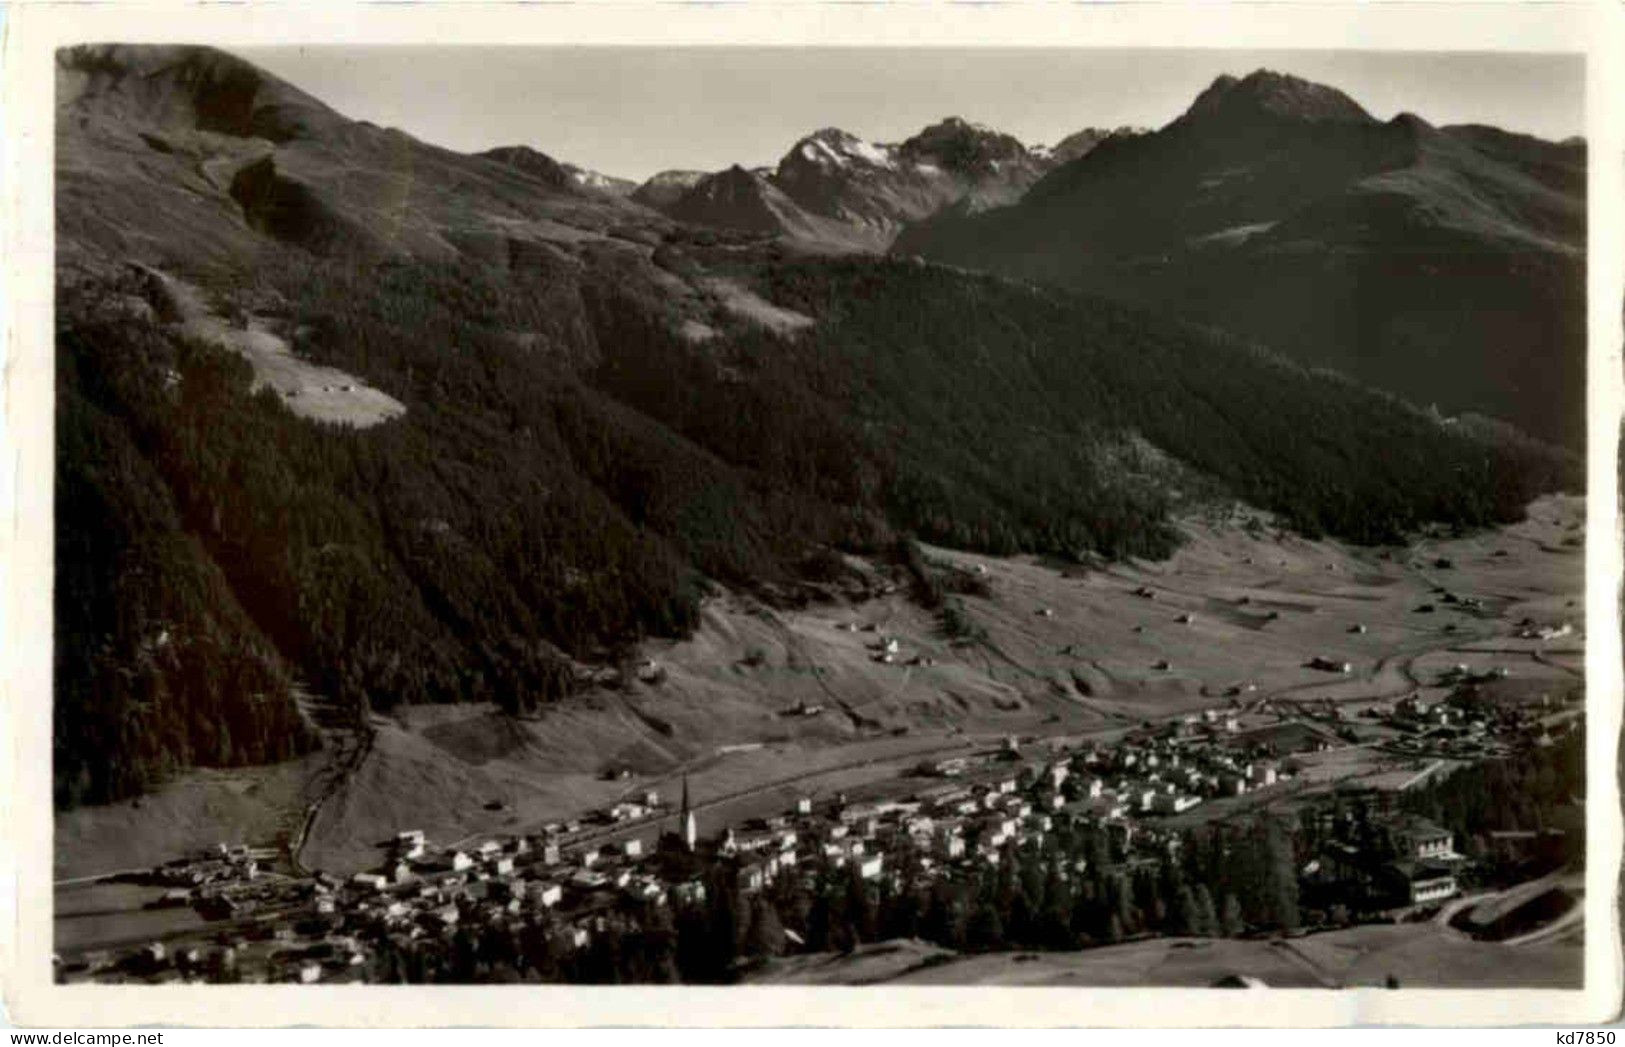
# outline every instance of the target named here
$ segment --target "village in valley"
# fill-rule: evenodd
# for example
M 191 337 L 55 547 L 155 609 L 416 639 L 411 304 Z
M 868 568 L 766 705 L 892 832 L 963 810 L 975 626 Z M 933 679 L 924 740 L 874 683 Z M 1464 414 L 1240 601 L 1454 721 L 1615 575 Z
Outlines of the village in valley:
M 57 882 L 55 976 L 61 983 L 660 983 L 837 982 L 889 980 L 1012 984 L 1570 985 L 1584 931 L 1585 686 L 1578 578 L 1583 501 L 1543 501 L 1526 522 L 1501 531 L 1424 535 L 1411 548 L 1362 549 L 1305 540 L 1218 518 L 1188 523 L 1189 544 L 1165 565 L 1070 566 L 912 546 L 898 562 L 875 561 L 861 584 L 798 610 L 720 594 L 696 640 L 650 648 L 589 683 L 600 709 L 635 707 L 655 740 L 677 730 L 656 717 L 714 732 L 683 759 L 637 757 L 642 743 L 565 756 L 524 789 L 372 776 L 468 773 L 473 760 L 518 772 L 540 765 L 530 745 L 571 727 L 569 718 L 513 719 L 494 709 L 377 718 L 367 734 L 336 730 L 324 764 L 333 769 L 292 836 L 201 836 L 112 872 L 69 866 Z M 190 794 L 224 801 L 271 778 L 222 778 L 210 791 L 178 791 L 125 812 L 138 825 Z M 80 851 L 96 840 L 101 870 L 114 852 L 107 836 L 67 837 Z M 526 748 L 476 749 L 471 738 L 531 738 Z
M 1131 46 L 1115 47 L 927 48 L 581 47 L 549 32 L 501 49 L 286 47 L 41 39 L 52 191 L 27 208 L 54 282 L 37 290 L 45 446 L 28 442 L 26 546 L 52 557 L 15 646 L 31 697 L 27 796 L 49 807 L 50 883 L 25 882 L 22 930 L 49 943 L 50 986 L 61 998 L 141 997 L 55 985 L 907 985 L 1348 989 L 1405 1006 L 1366 989 L 1597 990 L 1601 869 L 1587 854 L 1588 764 L 1609 726 L 1587 718 L 1588 689 L 1614 652 L 1608 489 L 1588 501 L 1588 163 L 1585 48 L 1437 53 L 1420 77 L 1412 51 Z
M 1164 876 L 1196 832 L 1239 819 L 1290 820 L 1295 834 L 1288 850 L 1294 917 L 1271 928 L 1249 926 L 1236 900 L 1181 886 L 1177 913 L 1139 931 L 1231 936 L 1432 918 L 1444 904 L 1508 875 L 1546 876 L 1584 852 L 1574 824 L 1531 825 L 1465 842 L 1423 814 L 1417 796 L 1484 760 L 1539 761 L 1583 742 L 1583 691 L 1553 689 L 1514 703 L 1485 700 L 1482 685 L 1507 678 L 1504 667 L 1475 672 L 1458 665 L 1431 682 L 1442 697 L 1355 701 L 1271 699 L 1242 684 L 1213 705 L 1094 738 L 1012 736 L 906 766 L 898 776 L 847 792 L 798 796 L 789 808 L 730 824 L 708 824 L 684 777 L 675 796 L 649 789 L 576 820 L 546 824 L 534 832 L 440 842 L 413 828 L 380 843 L 376 868 L 344 877 L 296 873 L 277 850 L 225 845 L 117 879 L 163 890 L 146 908 L 188 912 L 181 926 L 149 941 L 58 953 L 57 978 L 66 981 L 313 983 L 434 980 L 407 958 L 438 950 L 477 965 L 544 953 L 556 978 L 571 969 L 601 938 L 712 925 L 723 889 L 744 909 L 728 918 L 758 932 L 760 902 L 843 892 L 867 906 L 894 904 L 899 897 L 969 898 L 1034 868 L 1076 897 L 1116 878 Z M 804 922 L 775 912 L 768 954 L 809 949 Z M 1105 943 L 1135 937 L 1115 912 L 1104 919 Z M 1566 625 L 1524 627 L 1530 636 L 1567 637 Z M 1370 777 L 1370 767 L 1384 760 L 1402 771 Z M 883 657 L 893 653 L 882 634 L 872 644 Z

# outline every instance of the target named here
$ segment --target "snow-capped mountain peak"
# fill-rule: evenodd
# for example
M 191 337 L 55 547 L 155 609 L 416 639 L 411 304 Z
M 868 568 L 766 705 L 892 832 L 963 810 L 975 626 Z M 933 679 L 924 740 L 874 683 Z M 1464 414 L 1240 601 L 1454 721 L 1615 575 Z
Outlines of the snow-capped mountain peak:
M 787 164 L 806 163 L 821 167 L 848 168 L 868 166 L 890 170 L 896 168 L 896 160 L 889 147 L 870 142 L 837 128 L 825 128 L 803 138 L 791 149 L 780 166 L 781 173 Z

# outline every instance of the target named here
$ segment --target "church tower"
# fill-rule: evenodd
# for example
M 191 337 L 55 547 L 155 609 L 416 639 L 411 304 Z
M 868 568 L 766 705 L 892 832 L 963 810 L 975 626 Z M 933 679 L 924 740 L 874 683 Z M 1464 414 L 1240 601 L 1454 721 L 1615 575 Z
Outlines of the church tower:
M 686 773 L 683 780 L 683 787 L 680 814 L 679 818 L 680 830 L 684 844 L 691 851 L 695 848 L 697 836 L 697 828 L 695 818 L 690 807 L 688 781 Z

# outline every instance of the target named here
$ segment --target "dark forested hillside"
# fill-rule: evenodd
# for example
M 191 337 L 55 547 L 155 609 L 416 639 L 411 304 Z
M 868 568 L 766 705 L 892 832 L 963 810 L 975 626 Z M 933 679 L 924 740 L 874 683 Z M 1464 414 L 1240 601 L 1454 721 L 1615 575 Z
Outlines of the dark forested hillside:
M 759 481 L 753 466 L 778 471 L 779 460 L 732 464 L 583 383 L 560 357 L 568 335 L 546 345 L 517 342 L 505 327 L 537 301 L 469 269 L 405 263 L 363 273 L 339 265 L 287 272 L 302 347 L 354 370 L 410 405 L 404 419 L 363 431 L 299 420 L 268 393 L 253 395 L 247 363 L 143 317 L 105 313 L 110 288 L 95 282 L 61 297 L 58 518 L 58 800 L 105 800 L 140 790 L 174 766 L 276 759 L 300 745 L 287 685 L 292 674 L 353 707 L 409 701 L 494 700 L 515 711 L 563 696 L 575 683 L 569 659 L 606 660 L 639 635 L 678 635 L 692 626 L 704 577 L 750 585 L 788 580 L 808 553 L 830 540 L 861 547 L 865 531 L 883 532 L 878 519 L 816 493 L 856 466 L 849 445 L 826 457 L 827 474 L 807 481 L 808 468 Z M 176 652 L 220 649 L 206 668 L 146 651 L 163 631 Z M 231 743 L 216 739 L 222 721 L 231 723 Z
M 404 417 L 363 431 L 300 420 L 269 393 L 252 394 L 248 364 L 148 318 L 105 310 L 110 288 L 97 282 L 63 289 L 59 346 L 58 792 L 60 801 L 103 800 L 142 789 L 172 767 L 276 759 L 308 745 L 288 697 L 293 676 L 356 707 L 408 701 L 493 700 L 516 711 L 561 698 L 574 687 L 573 661 L 605 661 L 638 635 L 680 635 L 692 627 L 706 579 L 781 593 L 823 547 L 878 553 L 898 530 L 987 551 L 1159 556 L 1172 549 L 1174 488 L 1230 493 L 1279 512 L 1301 528 L 1378 542 L 1428 519 L 1474 525 L 1514 518 L 1533 494 L 1571 479 L 1574 463 L 1536 444 L 1460 433 L 1417 410 L 1334 377 L 1312 374 L 1247 346 L 1118 306 L 901 261 L 774 264 L 761 275 L 764 294 L 822 319 L 814 333 L 786 337 L 751 328 L 696 346 L 608 286 L 586 289 L 587 331 L 548 324 L 547 292 L 466 266 L 400 262 L 362 270 L 334 263 L 262 266 L 257 279 L 289 302 L 284 323 L 299 353 L 358 375 L 408 405 Z
M 123 384 L 129 401 L 151 400 L 158 392 L 138 374 L 112 374 L 117 359 L 87 359 L 77 338 L 65 339 L 58 361 L 56 516 L 54 781 L 58 804 L 105 800 L 144 791 L 172 769 L 195 764 L 226 765 L 280 760 L 309 748 L 313 741 L 295 715 L 286 664 L 250 621 L 203 542 L 185 527 L 180 509 L 155 462 L 144 454 L 123 399 L 109 404 L 104 391 Z M 169 348 L 150 332 L 122 332 L 104 345 L 160 355 Z
M 1578 458 L 1483 427 L 1469 431 L 1334 374 L 1312 371 L 1242 342 L 1111 302 L 903 262 L 782 266 L 771 273 L 775 293 L 787 303 L 823 315 L 816 351 L 838 359 L 866 428 L 895 453 L 896 475 L 886 503 L 899 524 L 953 544 L 1060 552 L 1155 553 L 1171 487 L 1201 477 L 1305 530 L 1367 542 L 1391 541 L 1427 519 L 1478 525 L 1518 518 L 1534 493 L 1578 481 Z M 1127 467 L 1116 451 L 1125 433 L 1143 437 L 1157 452 L 1151 475 Z
M 718 583 L 780 601 L 816 597 L 838 550 L 889 556 L 909 536 L 968 548 L 1072 557 L 1165 556 L 1176 542 L 1175 513 L 1195 499 L 1241 498 L 1308 532 L 1385 542 L 1428 520 L 1471 527 L 1516 518 L 1534 494 L 1579 481 L 1576 458 L 1487 420 L 1450 422 L 1344 378 L 1310 371 L 1235 339 L 1126 305 L 910 261 L 795 260 L 795 247 L 758 233 L 699 230 L 585 184 L 539 152 L 465 156 L 345 117 L 243 61 L 209 48 L 70 47 L 58 55 L 56 162 L 58 251 L 55 776 L 58 803 L 100 802 L 141 792 L 176 768 L 279 760 L 315 744 L 293 701 L 301 685 L 357 714 L 402 702 L 488 700 L 516 713 L 567 697 L 588 669 L 620 658 L 643 636 L 681 636 L 696 626 L 702 594 Z M 974 168 L 1006 154 L 948 147 L 976 129 L 956 123 L 910 149 Z M 1111 136 L 1078 162 L 1114 168 L 1156 136 Z M 1483 129 L 1460 133 L 1481 155 L 1532 157 L 1529 144 Z M 1572 187 L 1565 154 L 1545 151 L 1527 165 L 1530 182 Z M 357 388 L 385 411 L 365 419 L 311 412 L 310 401 L 359 403 Z M 1334 142 L 1312 156 L 1341 178 L 1345 150 Z M 1066 164 L 1045 182 L 1052 196 L 1083 170 Z M 1521 219 L 1524 231 L 1568 214 L 1560 205 Z

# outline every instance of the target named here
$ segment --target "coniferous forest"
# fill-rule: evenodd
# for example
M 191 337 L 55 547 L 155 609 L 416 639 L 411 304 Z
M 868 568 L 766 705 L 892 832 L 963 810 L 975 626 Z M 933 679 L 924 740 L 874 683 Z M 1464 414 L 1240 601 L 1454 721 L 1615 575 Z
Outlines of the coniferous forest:
M 362 431 L 299 420 L 270 392 L 253 393 L 249 364 L 146 316 L 105 309 L 117 281 L 65 284 L 58 295 L 55 799 L 65 806 L 139 794 L 179 768 L 282 760 L 315 745 L 292 703 L 301 686 L 357 711 L 405 702 L 493 701 L 514 713 L 565 698 L 576 685 L 576 666 L 611 661 L 640 636 L 684 636 L 714 582 L 779 598 L 816 576 L 830 550 L 888 555 L 901 536 L 994 553 L 1163 557 L 1177 544 L 1174 516 L 1190 497 L 1233 497 L 1274 512 L 1303 533 L 1386 543 L 1429 521 L 1472 528 L 1516 519 L 1535 494 L 1580 483 L 1578 458 L 1482 424 L 1450 423 L 1336 376 L 1308 371 L 1229 337 L 1100 300 L 903 261 L 779 261 L 751 274 L 765 298 L 818 319 L 815 328 L 789 335 L 735 323 L 704 343 L 681 339 L 663 316 L 606 281 L 583 284 L 571 301 L 546 277 L 461 263 L 323 261 L 279 253 L 215 296 L 276 324 L 299 355 L 355 375 L 406 404 L 405 416 Z

